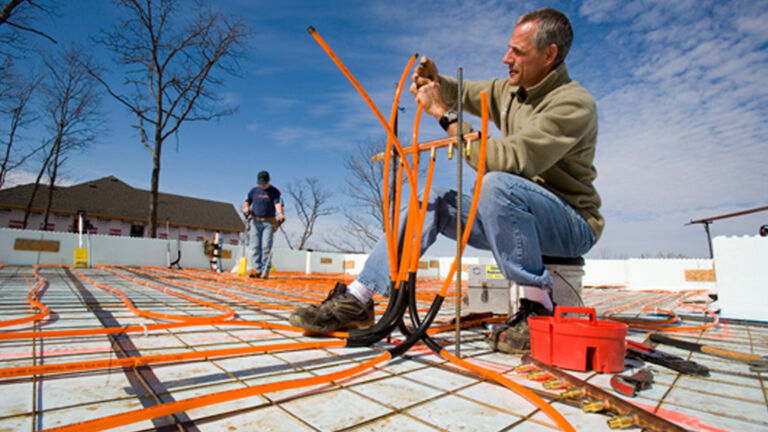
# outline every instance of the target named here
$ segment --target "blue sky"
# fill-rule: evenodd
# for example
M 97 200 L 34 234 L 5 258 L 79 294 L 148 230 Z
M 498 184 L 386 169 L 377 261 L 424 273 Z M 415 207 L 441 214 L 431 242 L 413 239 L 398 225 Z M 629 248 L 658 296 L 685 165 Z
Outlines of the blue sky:
M 460 65 L 467 80 L 506 76 L 506 66 L 500 62 L 517 16 L 545 5 L 565 11 L 574 25 L 575 41 L 566 62 L 571 76 L 589 90 L 597 101 L 600 130 L 595 164 L 607 225 L 603 236 L 588 258 L 619 258 L 671 252 L 699 258 L 708 254 L 703 228 L 684 226 L 686 221 L 768 205 L 768 26 L 768 1 L 646 1 L 522 2 L 390 1 L 384 2 L 219 0 L 215 7 L 246 16 L 255 33 L 241 77 L 228 79 L 220 96 L 240 107 L 236 115 L 206 123 L 188 123 L 164 147 L 160 183 L 160 191 L 240 204 L 262 168 L 271 171 L 274 184 L 285 192 L 289 182 L 313 175 L 335 194 L 335 204 L 343 205 L 344 155 L 362 141 L 383 139 L 384 132 L 366 104 L 305 29 L 312 24 L 351 70 L 383 112 L 389 113 L 394 86 L 413 52 L 433 57 L 441 73 L 454 75 Z M 106 96 L 103 104 L 109 120 L 110 133 L 84 153 L 72 156 L 64 167 L 66 182 L 72 184 L 113 174 L 137 188 L 149 188 L 152 160 L 135 133 L 132 116 Z M 118 11 L 106 0 L 81 0 L 76 8 L 60 7 L 58 17 L 41 17 L 39 25 L 62 44 L 74 39 L 85 42 L 116 19 Z M 768 212 L 713 223 L 713 235 L 754 235 L 761 224 L 768 223 Z M 402 97 L 401 135 L 409 143 L 415 107 L 411 94 Z M 456 163 L 440 157 L 435 184 L 456 185 Z M 425 116 L 420 137 L 425 140 L 444 136 L 438 125 Z M 343 227 L 340 214 L 320 220 L 318 236 Z M 456 248 L 449 242 L 439 242 L 431 252 L 450 255 Z M 96 56 L 108 70 L 116 71 L 110 56 L 96 50 Z M 9 181 L 25 183 L 30 177 L 19 170 Z M 295 229 L 292 205 L 288 202 L 288 230 Z M 465 168 L 465 188 L 474 181 L 474 171 Z M 54 48 L 44 40 L 30 40 L 42 50 Z

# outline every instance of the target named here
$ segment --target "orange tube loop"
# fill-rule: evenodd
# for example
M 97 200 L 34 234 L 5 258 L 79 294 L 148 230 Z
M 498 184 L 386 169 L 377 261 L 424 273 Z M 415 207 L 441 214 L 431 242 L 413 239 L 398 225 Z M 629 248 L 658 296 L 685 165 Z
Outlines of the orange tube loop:
M 329 340 L 324 341 L 285 343 L 199 351 L 194 351 L 182 353 L 136 356 L 120 358 L 112 358 L 105 360 L 97 360 L 61 363 L 5 368 L 0 369 L 0 378 L 9 378 L 34 375 L 38 375 L 126 367 L 135 367 L 143 365 L 204 359 L 216 357 L 244 355 L 265 352 L 286 351 L 344 346 L 347 342 L 343 340 Z
M 561 430 L 568 432 L 576 432 L 574 428 L 562 415 L 543 399 L 523 386 L 516 383 L 497 372 L 491 370 L 474 364 L 470 362 L 459 358 L 453 355 L 444 348 L 439 354 L 451 362 L 476 373 L 485 378 L 491 379 L 505 386 L 520 395 L 540 409 L 558 425 Z
M 26 282 L 30 288 L 27 299 L 31 309 L 37 309 L 41 312 L 29 316 L 15 319 L 0 321 L 0 327 L 12 326 L 41 320 L 49 316 L 50 312 L 49 308 L 38 299 L 37 294 L 39 291 L 40 287 L 44 285 L 46 281 L 37 271 L 38 267 L 37 265 L 33 267 L 33 274 L 37 280 L 37 282 L 33 288 L 25 275 Z
M 62 432 L 94 432 L 173 414 L 197 408 L 262 394 L 315 385 L 323 384 L 353 376 L 392 358 L 388 351 L 374 358 L 351 368 L 324 375 L 310 377 L 259 385 L 214 393 L 117 414 L 45 430 L 49 432 L 57 431 Z
M 99 287 L 115 293 L 123 299 L 123 303 L 132 311 L 143 317 L 174 321 L 189 322 L 208 323 L 230 319 L 235 314 L 234 310 L 226 306 L 218 305 L 214 303 L 188 296 L 168 288 L 127 276 L 108 268 L 103 269 L 127 280 L 160 290 L 166 293 L 191 301 L 195 303 L 224 311 L 225 313 L 221 315 L 202 317 L 186 316 L 170 314 L 158 313 L 136 308 L 127 296 L 121 291 L 109 286 L 95 281 L 89 278 L 77 269 L 73 271 L 85 280 Z

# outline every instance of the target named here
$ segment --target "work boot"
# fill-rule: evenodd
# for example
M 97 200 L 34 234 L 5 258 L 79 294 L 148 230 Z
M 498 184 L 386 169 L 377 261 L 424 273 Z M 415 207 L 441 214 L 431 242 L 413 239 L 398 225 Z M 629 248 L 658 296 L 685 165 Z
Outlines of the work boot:
M 530 316 L 552 316 L 553 312 L 547 309 L 540 304 L 526 299 L 520 299 L 520 303 L 518 311 L 507 320 L 504 325 L 493 328 L 490 336 L 488 342 L 493 350 L 513 354 L 525 353 L 530 351 L 530 331 L 527 319 Z
M 262 272 L 258 277 L 262 279 L 268 279 L 269 277 L 267 272 Z
M 342 283 L 337 283 L 328 296 L 320 305 L 303 306 L 295 310 L 288 319 L 291 324 L 311 331 L 322 332 L 330 332 L 344 330 L 368 328 L 374 324 L 374 315 L 373 300 L 363 305 L 354 295 L 347 293 L 347 286 Z

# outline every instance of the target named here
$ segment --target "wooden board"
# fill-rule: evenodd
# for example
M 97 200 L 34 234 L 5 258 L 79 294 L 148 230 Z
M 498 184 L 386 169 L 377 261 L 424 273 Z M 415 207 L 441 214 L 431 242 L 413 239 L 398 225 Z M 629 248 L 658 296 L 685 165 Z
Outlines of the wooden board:
M 48 252 L 58 252 L 60 247 L 60 242 L 52 240 L 25 239 L 21 238 L 16 238 L 14 245 L 14 249 L 17 250 L 31 251 Z
M 712 282 L 716 281 L 715 273 L 713 269 L 706 270 L 685 270 L 685 281 L 706 282 Z

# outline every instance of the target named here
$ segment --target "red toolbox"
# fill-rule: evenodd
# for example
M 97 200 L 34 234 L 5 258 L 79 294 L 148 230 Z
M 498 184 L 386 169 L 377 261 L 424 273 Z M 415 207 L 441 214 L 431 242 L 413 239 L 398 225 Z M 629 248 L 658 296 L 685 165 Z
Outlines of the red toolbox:
M 565 307 L 555 306 L 554 316 L 536 316 L 527 318 L 530 329 L 532 357 L 547 364 L 571 370 L 581 371 L 594 370 L 598 372 L 621 372 L 624 368 L 625 340 L 628 330 L 628 325 L 621 323 L 596 319 L 595 308 L 579 307 Z M 587 318 L 564 316 L 564 314 L 588 315 Z

